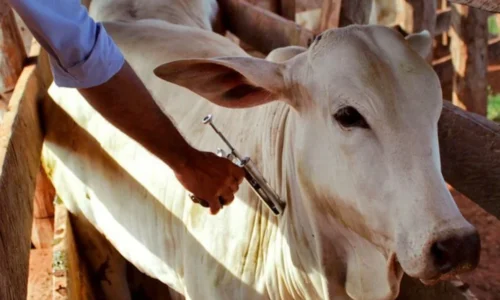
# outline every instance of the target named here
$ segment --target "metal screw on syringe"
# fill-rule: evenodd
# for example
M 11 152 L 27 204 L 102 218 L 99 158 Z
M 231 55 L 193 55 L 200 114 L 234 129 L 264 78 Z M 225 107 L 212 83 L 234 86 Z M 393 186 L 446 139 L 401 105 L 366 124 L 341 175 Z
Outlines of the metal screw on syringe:
M 212 122 L 213 118 L 211 114 L 210 114 L 205 117 L 202 119 L 203 124 L 209 124 L 213 129 L 219 136 L 229 148 L 233 154 L 235 153 L 235 149 L 232 146 L 227 140 L 223 134 L 218 130 Z

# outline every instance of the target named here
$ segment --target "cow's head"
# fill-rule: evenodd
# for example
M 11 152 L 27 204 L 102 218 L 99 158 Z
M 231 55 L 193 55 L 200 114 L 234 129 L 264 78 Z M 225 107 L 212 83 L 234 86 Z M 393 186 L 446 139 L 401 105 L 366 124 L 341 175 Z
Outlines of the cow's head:
M 213 59 L 198 59 L 177 61 L 158 67 L 154 72 L 161 78 L 186 87 L 218 105 L 233 108 L 242 108 L 264 104 L 277 99 L 288 103 L 293 109 L 293 135 L 295 170 L 300 188 L 304 191 L 319 225 L 325 232 L 335 221 L 369 242 L 383 257 L 374 253 L 372 261 L 369 249 L 350 249 L 366 253 L 365 264 L 387 269 L 386 273 L 388 288 L 374 291 L 370 297 L 355 288 L 347 291 L 353 298 L 380 299 L 393 297 L 397 290 L 392 282 L 400 279 L 400 266 L 408 275 L 425 280 L 433 280 L 451 272 L 473 269 L 478 264 L 480 244 L 477 232 L 462 216 L 448 190 L 440 170 L 437 124 L 442 108 L 442 98 L 439 80 L 432 68 L 423 59 L 430 49 L 431 39 L 427 32 L 411 35 L 405 38 L 393 30 L 379 26 L 352 26 L 326 31 L 317 37 L 308 49 L 294 47 L 275 50 L 267 60 L 247 57 L 229 57 Z M 356 277 L 356 271 L 351 271 L 355 275 L 346 274 L 348 286 L 350 277 Z

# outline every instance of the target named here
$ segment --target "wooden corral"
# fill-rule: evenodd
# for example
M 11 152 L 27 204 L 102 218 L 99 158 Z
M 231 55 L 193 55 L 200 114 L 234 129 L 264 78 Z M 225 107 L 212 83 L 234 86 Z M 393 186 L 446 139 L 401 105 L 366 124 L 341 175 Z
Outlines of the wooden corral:
M 56 199 L 54 190 L 46 174 L 40 169 L 40 154 L 44 136 L 43 127 L 50 116 L 42 113 L 43 104 L 51 100 L 47 93 L 47 88 L 52 80 L 47 55 L 35 41 L 27 56 L 14 19 L 14 15 L 7 5 L 0 0 L 0 91 L 3 116 L 0 125 L 0 164 L 0 257 L 9 259 L 0 259 L 0 299 L 93 299 L 94 294 L 89 274 L 79 253 L 68 212 Z M 500 12 L 500 6 L 493 1 L 481 0 L 454 0 L 449 2 L 466 4 L 470 7 L 456 4 L 441 6 L 438 1 L 408 0 L 403 23 L 393 25 L 404 34 L 426 29 L 437 39 L 444 54 L 436 55 L 436 50 L 429 58 L 442 82 L 445 100 L 444 105 L 439 124 L 439 135 L 443 174 L 447 182 L 499 220 L 500 217 L 500 126 L 485 118 L 487 67 L 500 61 L 500 40 L 491 39 L 481 28 L 485 26 L 486 18 L 491 12 Z M 316 34 L 326 29 L 340 27 L 355 23 L 368 24 L 371 0 L 334 0 L 316 1 L 321 9 L 319 28 L 313 32 L 295 24 L 297 2 L 293 0 L 271 0 L 267 10 L 242 0 L 221 0 L 224 26 L 241 41 L 258 51 L 265 54 L 278 47 L 293 45 L 309 46 Z M 425 288 L 417 282 L 405 276 L 399 299 L 468 299 L 459 282 L 448 282 Z M 41 268 L 29 270 L 31 250 L 31 264 L 39 260 Z M 50 291 L 45 290 L 48 281 Z

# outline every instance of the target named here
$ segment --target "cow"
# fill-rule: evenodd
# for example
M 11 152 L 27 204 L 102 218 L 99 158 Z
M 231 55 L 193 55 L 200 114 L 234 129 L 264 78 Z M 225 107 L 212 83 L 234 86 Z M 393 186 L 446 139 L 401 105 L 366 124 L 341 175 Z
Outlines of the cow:
M 442 106 L 441 88 L 437 75 L 423 58 L 430 52 L 431 37 L 426 31 L 403 37 L 397 32 L 381 25 L 355 25 L 323 32 L 307 48 L 295 46 L 276 49 L 265 58 L 251 57 L 237 45 L 214 31 L 219 8 L 214 0 L 161 0 L 136 1 L 92 0 L 89 9 L 92 16 L 103 24 L 159 105 L 193 146 L 203 151 L 228 150 L 217 135 L 202 122 L 203 117 L 212 113 L 214 122 L 238 151 L 251 158 L 268 182 L 287 204 L 283 215 L 275 216 L 246 183 L 242 184 L 233 202 L 215 215 L 193 201 L 166 164 L 109 123 L 88 104 L 77 90 L 51 85 L 49 92 L 54 101 L 46 106 L 46 138 L 42 151 L 42 163 L 64 204 L 75 218 L 75 228 L 83 234 L 82 242 L 91 256 L 91 268 L 104 274 L 101 287 L 107 299 L 131 299 L 124 270 L 125 259 L 143 272 L 169 286 L 178 299 L 396 299 L 403 273 L 428 283 L 474 269 L 479 261 L 480 240 L 476 229 L 464 219 L 451 196 L 441 173 L 437 126 Z

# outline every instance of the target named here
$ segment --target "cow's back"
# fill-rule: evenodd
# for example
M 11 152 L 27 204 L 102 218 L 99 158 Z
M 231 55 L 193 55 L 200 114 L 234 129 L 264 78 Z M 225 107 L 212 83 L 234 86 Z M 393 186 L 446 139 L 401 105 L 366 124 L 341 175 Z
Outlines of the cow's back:
M 86 4 L 89 10 L 89 14 L 97 21 L 123 21 L 147 19 L 155 19 L 167 21 L 171 23 L 210 30 L 215 26 L 219 15 L 219 9 L 216 0 L 192 0 L 188 1 L 170 0 L 88 0 Z
M 70 118 L 59 117 L 58 126 L 50 127 L 43 151 L 44 164 L 61 198 L 72 213 L 85 216 L 116 248 L 128 260 L 145 273 L 196 299 L 201 297 L 217 299 L 257 299 L 261 297 L 255 290 L 255 285 L 263 285 L 256 273 L 257 265 L 256 257 L 265 245 L 254 232 L 261 232 L 266 227 L 264 219 L 268 211 L 261 216 L 259 202 L 246 186 L 242 186 L 235 202 L 215 216 L 209 215 L 208 210 L 192 202 L 167 165 L 107 122 L 86 102 L 76 90 L 51 87 L 50 94 L 61 108 L 60 115 L 67 114 Z M 106 28 L 123 52 L 128 61 L 152 93 L 160 107 L 172 118 L 183 135 L 198 149 L 212 151 L 222 144 L 219 138 L 200 123 L 204 115 L 213 113 L 219 125 L 242 153 L 253 155 L 257 142 L 245 139 L 246 132 L 255 131 L 256 127 L 243 125 L 241 120 L 251 120 L 262 108 L 230 111 L 214 105 L 190 91 L 158 79 L 153 75 L 153 69 L 162 63 L 183 58 L 234 55 L 247 55 L 242 50 L 223 37 L 201 30 L 154 20 L 105 23 Z M 276 228 L 267 228 L 266 231 L 274 232 Z M 80 126 L 70 126 L 74 121 Z M 265 272 L 261 265 L 258 272 Z M 213 289 L 223 285 L 225 289 Z

